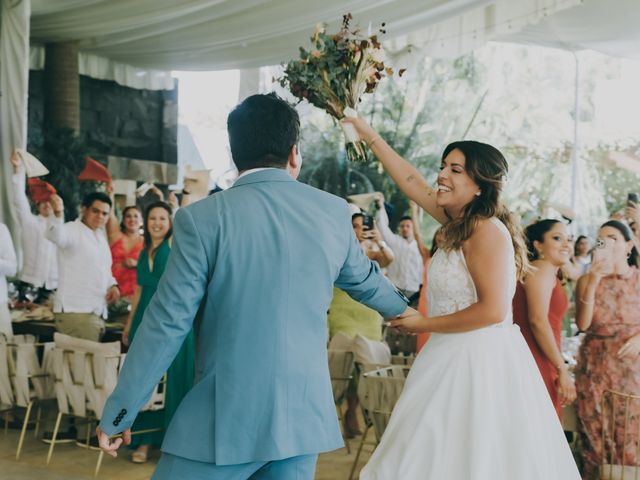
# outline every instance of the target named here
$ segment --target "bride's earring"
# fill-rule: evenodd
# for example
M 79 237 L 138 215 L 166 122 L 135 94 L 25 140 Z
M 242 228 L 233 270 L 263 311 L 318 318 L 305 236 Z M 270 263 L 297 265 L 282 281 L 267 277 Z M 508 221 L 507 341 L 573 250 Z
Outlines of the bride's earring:
M 476 192 L 475 195 L 475 196 L 479 197 L 481 196 L 481 192 L 480 190 Z

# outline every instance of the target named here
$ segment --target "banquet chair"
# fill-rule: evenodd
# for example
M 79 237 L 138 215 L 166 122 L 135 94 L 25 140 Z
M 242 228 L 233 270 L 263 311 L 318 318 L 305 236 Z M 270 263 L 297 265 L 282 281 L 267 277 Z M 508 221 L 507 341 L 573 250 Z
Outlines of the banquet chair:
M 165 373 L 162 378 L 153 391 L 149 399 L 140 410 L 140 412 L 151 411 L 158 411 L 165 408 L 167 375 Z M 94 473 L 94 476 L 97 476 L 101 467 L 102 462 L 104 458 L 104 451 L 100 450 Z M 160 431 L 163 429 L 161 428 L 152 428 L 143 430 L 131 431 L 132 436 L 149 433 Z M 121 369 L 126 359 L 126 354 L 122 354 L 120 367 Z M 120 437 L 121 433 L 112 437 L 115 438 Z
M 342 428 L 342 421 L 344 414 L 342 406 L 346 400 L 349 385 L 353 378 L 355 366 L 355 357 L 353 351 L 341 350 L 333 350 L 329 349 L 328 354 L 329 369 L 334 401 L 338 417 Z M 351 454 L 350 443 L 344 430 L 342 433 L 348 455 Z
M 600 480 L 631 480 L 640 479 L 640 417 L 632 412 L 640 412 L 640 396 L 632 395 L 610 390 L 606 390 L 603 395 L 601 410 L 602 434 L 601 432 L 602 458 L 600 468 Z M 624 452 L 633 451 L 635 458 L 635 463 L 630 465 L 624 461 Z M 622 426 L 622 443 L 617 434 Z
M 15 335 L 9 343 L 3 336 L 0 342 L 0 403 L 9 406 L 4 408 L 5 412 L 19 408 L 26 409 L 16 451 L 16 460 L 19 460 L 33 407 L 37 406 L 36 422 L 34 436 L 38 435 L 41 417 L 41 406 L 40 402 L 52 398 L 52 386 L 48 375 L 43 367 L 53 347 L 53 343 L 37 343 L 35 337 L 31 335 Z M 43 362 L 40 362 L 37 348 L 43 348 Z
M 386 327 L 384 333 L 384 341 L 388 344 L 393 355 L 403 354 L 408 356 L 417 352 L 417 338 L 415 335 L 404 332 L 396 328 Z
M 80 419 L 86 425 L 86 444 L 88 448 L 91 432 L 91 426 L 93 422 L 99 421 L 107 398 L 116 386 L 118 372 L 122 361 L 120 350 L 120 342 L 100 343 L 56 333 L 54 335 L 55 348 L 52 353 L 52 368 L 55 381 L 55 392 L 58 408 L 52 439 L 47 455 L 46 464 L 50 464 L 63 415 Z
M 392 411 L 401 394 L 410 366 L 393 365 L 366 372 L 362 375 L 358 387 L 358 395 L 365 419 L 366 427 L 361 439 L 348 479 L 352 480 L 369 430 L 373 428 L 375 435 L 375 446 L 379 443 L 390 419 Z
M 417 354 L 411 354 L 407 355 L 401 354 L 396 355 L 391 355 L 391 365 L 398 365 L 411 367 L 415 360 Z
M 73 417 L 80 420 L 86 424 L 86 448 L 88 448 L 93 424 L 100 421 L 107 398 L 115 388 L 119 372 L 126 359 L 126 355 L 120 353 L 120 342 L 100 343 L 55 333 L 54 337 L 55 347 L 52 353 L 56 397 L 58 405 L 58 412 L 48 453 L 46 463 L 50 463 L 61 421 L 64 415 Z M 165 404 L 165 394 L 166 374 L 156 387 L 141 411 L 164 409 Z M 93 476 L 98 475 L 105 453 L 100 450 Z M 161 428 L 132 431 L 132 435 L 147 433 L 161 430 Z
M 8 365 L 8 349 L 6 337 L 2 334 L 0 334 L 0 413 L 5 413 L 5 434 L 6 434 L 8 422 L 6 415 L 9 412 L 13 410 L 14 397 L 9 374 Z

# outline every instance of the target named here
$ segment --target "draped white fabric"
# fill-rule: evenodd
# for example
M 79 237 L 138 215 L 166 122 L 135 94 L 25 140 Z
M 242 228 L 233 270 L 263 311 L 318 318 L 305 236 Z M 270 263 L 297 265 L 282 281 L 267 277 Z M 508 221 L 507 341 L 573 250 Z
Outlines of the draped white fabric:
M 575 8 L 546 17 L 538 23 L 526 26 L 518 32 L 509 34 L 498 38 L 506 41 L 527 44 L 535 44 L 575 51 L 586 49 L 594 50 L 610 55 L 640 60 L 640 29 L 638 25 L 640 18 L 640 0 L 582 0 L 582 4 Z
M 480 47 L 493 38 L 517 32 L 529 25 L 535 24 L 559 11 L 572 8 L 580 4 L 582 0 L 529 0 L 525 1 L 495 0 L 475 7 L 462 10 L 457 15 L 443 19 L 434 24 L 425 21 L 426 27 L 413 31 L 410 27 L 411 23 L 406 20 L 402 23 L 408 23 L 407 27 L 402 26 L 399 30 L 409 32 L 387 42 L 386 46 L 393 56 L 399 59 L 406 53 L 415 53 L 423 56 L 442 57 L 456 57 Z
M 107 58 L 79 51 L 78 60 L 79 73 L 96 79 L 116 81 L 118 84 L 132 88 L 152 90 L 173 90 L 175 86 L 173 77 L 170 71 L 142 69 L 111 60 Z M 32 45 L 30 49 L 30 56 L 29 69 L 34 70 L 40 70 L 44 69 L 45 54 L 43 45 Z
M 11 201 L 12 185 L 11 181 L 12 171 L 9 161 L 13 148 L 26 148 L 28 76 L 30 0 L 0 0 L 0 222 L 5 223 L 14 234 L 14 245 L 19 245 L 16 220 L 13 216 L 10 209 Z
M 558 10 L 575 5 L 579 0 L 264 0 L 193 0 L 179 2 L 168 0 L 33 0 L 32 39 L 36 42 L 78 40 L 82 51 L 141 68 L 185 70 L 217 70 L 237 68 L 249 68 L 280 63 L 296 56 L 299 45 L 308 45 L 308 38 L 316 22 L 328 22 L 331 30 L 337 28 L 343 14 L 350 12 L 366 32 L 370 21 L 374 32 L 385 21 L 388 34 L 384 38 L 399 38 L 392 48 L 401 49 L 410 45 L 430 47 L 433 54 L 460 55 L 499 32 L 518 29 Z

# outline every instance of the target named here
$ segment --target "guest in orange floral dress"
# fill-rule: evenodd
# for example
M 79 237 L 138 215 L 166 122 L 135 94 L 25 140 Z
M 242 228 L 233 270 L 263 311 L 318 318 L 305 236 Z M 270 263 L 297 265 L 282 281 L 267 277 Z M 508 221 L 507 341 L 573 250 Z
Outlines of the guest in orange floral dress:
M 568 298 L 558 277 L 560 267 L 570 262 L 571 248 L 569 241 L 569 234 L 564 223 L 554 219 L 544 219 L 527 227 L 525 234 L 529 251 L 529 259 L 534 269 L 526 275 L 523 283 L 518 283 L 513 301 L 513 320 L 520 328 L 537 364 L 560 420 L 562 420 L 562 406 L 572 403 L 576 397 L 575 386 L 561 353 L 561 335 L 563 318 L 568 308 Z
M 625 422 L 622 405 L 618 405 L 615 432 L 611 433 L 610 422 L 606 424 L 603 432 L 601 405 L 604 392 L 610 390 L 640 396 L 640 276 L 637 266 L 638 253 L 634 245 L 632 233 L 626 225 L 618 221 L 613 220 L 605 223 L 599 231 L 599 239 L 605 242 L 604 247 L 595 249 L 591 270 L 578 281 L 576 292 L 576 319 L 579 329 L 587 334 L 580 348 L 576 370 L 576 383 L 578 391 L 578 409 L 583 447 L 584 479 L 593 480 L 599 478 L 598 465 L 602 463 L 603 449 L 603 433 L 609 453 L 613 443 L 621 450 L 623 444 L 627 445 L 623 459 L 619 453 L 608 461 L 615 464 L 635 465 L 637 460 L 638 432 L 640 412 L 637 402 L 630 402 L 631 412 L 626 444 L 624 440 Z

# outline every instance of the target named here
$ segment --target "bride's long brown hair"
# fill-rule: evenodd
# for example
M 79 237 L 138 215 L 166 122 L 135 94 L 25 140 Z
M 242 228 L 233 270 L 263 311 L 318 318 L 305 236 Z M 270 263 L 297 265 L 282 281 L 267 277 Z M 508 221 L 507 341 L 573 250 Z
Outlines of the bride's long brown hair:
M 491 145 L 475 141 L 460 141 L 449 144 L 445 149 L 442 156 L 442 162 L 452 150 L 456 149 L 462 152 L 465 158 L 465 169 L 470 178 L 479 186 L 481 193 L 465 206 L 462 215 L 456 218 L 449 217 L 450 221 L 443 226 L 445 241 L 442 249 L 449 250 L 462 248 L 462 244 L 471 236 L 479 220 L 497 217 L 507 228 L 512 238 L 518 275 L 521 279 L 529 269 L 528 257 L 523 234 L 518 222 L 514 219 L 510 211 L 501 203 L 500 198 L 504 180 L 508 171 L 508 163 L 500 151 Z

